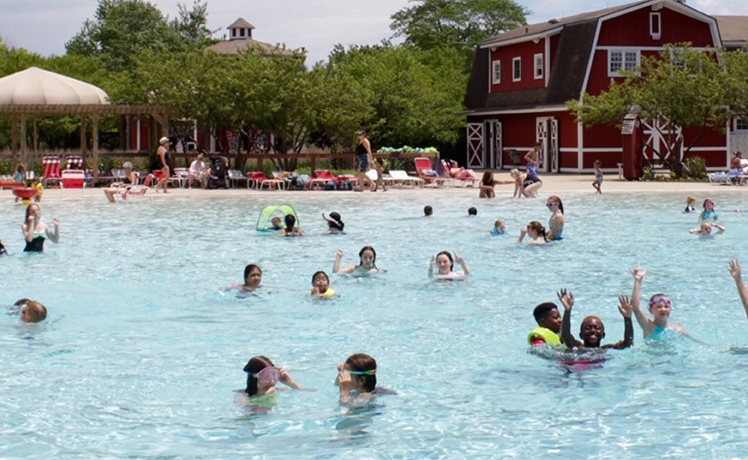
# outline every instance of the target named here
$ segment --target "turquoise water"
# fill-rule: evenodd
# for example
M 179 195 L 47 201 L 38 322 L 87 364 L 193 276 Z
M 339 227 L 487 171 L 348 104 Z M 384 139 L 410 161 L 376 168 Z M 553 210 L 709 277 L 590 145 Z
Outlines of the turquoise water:
M 748 456 L 748 428 L 745 415 L 748 357 L 733 348 L 748 347 L 748 323 L 726 264 L 729 258 L 742 256 L 747 271 L 748 214 L 730 211 L 748 205 L 748 199 L 738 194 L 712 193 L 727 232 L 707 239 L 687 234 L 697 216 L 681 214 L 686 198 L 680 194 L 564 194 L 567 222 L 563 242 L 542 248 L 516 247 L 517 228 L 536 218 L 545 224 L 550 216 L 542 200 L 511 200 L 505 192 L 492 201 L 477 200 L 475 191 L 423 194 L 287 193 L 284 201 L 295 206 L 309 236 L 294 240 L 255 233 L 257 215 L 273 195 L 258 193 L 236 198 L 184 198 L 112 205 L 96 195 L 82 201 L 53 199 L 43 204 L 43 221 L 61 218 L 61 242 L 39 255 L 22 254 L 21 209 L 5 191 L 0 199 L 0 236 L 12 256 L 0 259 L 2 307 L 28 296 L 49 307 L 48 320 L 34 325 L 21 325 L 15 316 L 0 315 L 0 458 L 168 458 L 172 459 L 305 458 L 473 458 L 638 459 L 645 458 L 724 459 Z M 659 346 L 643 343 L 637 324 L 634 349 L 612 352 L 604 366 L 577 372 L 527 352 L 526 333 L 535 326 L 531 310 L 541 301 L 555 301 L 555 291 L 565 286 L 575 293 L 574 333 L 584 315 L 598 314 L 606 324 L 606 343 L 619 340 L 624 332 L 615 297 L 632 289 L 628 268 L 639 263 L 648 269 L 642 297 L 665 291 L 675 302 L 672 318 L 709 346 L 681 340 Z M 235 403 L 235 390 L 245 387 L 244 363 L 262 353 L 286 368 L 307 391 L 280 393 L 277 406 L 267 414 L 250 414 Z M 335 365 L 357 351 L 377 358 L 379 384 L 399 393 L 379 399 L 377 408 L 353 414 L 338 406 Z M 377 249 L 377 265 L 389 272 L 368 278 L 331 275 L 331 285 L 341 296 L 330 302 L 311 301 L 305 294 L 317 269 L 332 271 L 336 248 L 345 251 L 343 266 L 356 263 L 358 250 L 369 243 Z M 444 248 L 463 255 L 476 275 L 463 282 L 437 282 L 427 279 L 428 258 Z M 264 289 L 243 299 L 219 289 L 240 281 L 246 263 L 257 263 L 264 269 Z M 323 236 L 322 211 L 341 212 L 348 235 Z M 495 238 L 487 235 L 497 217 L 507 220 L 509 235 Z M 426 203 L 435 207 L 433 219 L 419 218 Z M 463 218 L 469 206 L 478 206 L 478 218 Z

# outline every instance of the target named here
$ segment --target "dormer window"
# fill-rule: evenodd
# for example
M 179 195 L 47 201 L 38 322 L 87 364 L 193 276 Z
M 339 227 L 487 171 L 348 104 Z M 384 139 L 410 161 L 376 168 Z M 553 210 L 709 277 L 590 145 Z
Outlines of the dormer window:
M 512 63 L 512 80 L 513 82 L 517 82 L 521 81 L 521 58 L 519 57 L 514 57 Z
M 658 40 L 661 38 L 661 14 L 658 12 L 650 13 L 650 34 L 653 40 Z
M 501 82 L 501 62 L 500 60 L 496 60 L 492 62 L 492 83 L 495 84 L 500 84 Z
M 543 54 L 534 54 L 534 79 L 542 79 L 544 75 Z
M 231 29 L 231 32 L 232 38 L 236 37 L 236 29 Z

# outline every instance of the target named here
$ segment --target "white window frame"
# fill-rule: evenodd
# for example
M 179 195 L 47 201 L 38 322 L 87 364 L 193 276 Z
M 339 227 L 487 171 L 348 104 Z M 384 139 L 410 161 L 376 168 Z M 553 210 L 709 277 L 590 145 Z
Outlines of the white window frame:
M 609 77 L 622 77 L 623 75 L 618 71 L 622 69 L 626 70 L 640 66 L 641 58 L 641 54 L 640 50 L 622 49 L 608 49 L 608 61 L 607 65 Z M 615 54 L 620 54 L 620 69 L 612 70 L 613 58 Z M 635 62 L 627 60 L 628 55 L 635 52 L 636 58 Z
M 516 57 L 512 59 L 512 80 L 513 82 L 517 82 L 521 81 L 522 77 L 521 62 L 521 57 Z M 519 72 L 519 76 L 517 76 L 517 69 Z
M 737 131 L 741 132 L 748 131 L 748 119 L 742 118 L 735 118 L 733 121 L 733 131 Z
M 542 52 L 534 55 L 534 79 L 536 80 L 544 78 L 544 61 Z
M 492 84 L 497 85 L 501 83 L 501 61 L 502 60 L 499 59 L 492 61 Z
M 650 23 L 650 34 L 653 40 L 658 40 L 661 38 L 662 30 L 661 13 L 657 12 L 652 12 L 649 17 Z M 656 23 L 656 28 L 654 27 Z

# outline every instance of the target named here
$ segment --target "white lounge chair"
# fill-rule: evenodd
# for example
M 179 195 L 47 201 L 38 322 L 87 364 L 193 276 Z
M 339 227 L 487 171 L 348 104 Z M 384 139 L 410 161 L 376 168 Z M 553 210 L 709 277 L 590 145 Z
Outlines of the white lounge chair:
M 404 186 L 406 185 L 422 187 L 425 181 L 418 177 L 409 176 L 406 171 L 402 170 L 390 170 L 390 178 L 386 178 L 385 181 L 389 184 L 396 186 Z

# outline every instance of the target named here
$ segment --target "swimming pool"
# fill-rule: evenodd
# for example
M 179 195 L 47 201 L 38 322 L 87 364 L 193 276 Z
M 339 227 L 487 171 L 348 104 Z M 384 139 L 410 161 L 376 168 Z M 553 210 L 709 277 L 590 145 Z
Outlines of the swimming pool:
M 309 236 L 294 240 L 258 234 L 253 230 L 260 210 L 279 195 L 257 193 L 243 197 L 156 199 L 153 203 L 109 204 L 101 196 L 80 201 L 49 200 L 43 204 L 43 220 L 62 219 L 60 245 L 47 244 L 45 254 L 22 254 L 22 209 L 4 196 L 0 203 L 0 236 L 12 256 L 0 260 L 3 283 L 0 305 L 9 305 L 22 296 L 37 299 L 51 310 L 47 322 L 22 326 L 14 316 L 0 314 L 0 458 L 352 458 L 555 458 L 632 459 L 651 458 L 724 459 L 748 456 L 748 426 L 745 422 L 748 357 L 730 348 L 748 346 L 748 323 L 726 265 L 730 257 L 744 257 L 748 232 L 748 213 L 729 212 L 747 204 L 740 194 L 712 193 L 727 233 L 706 239 L 689 234 L 697 215 L 683 215 L 684 194 L 563 194 L 567 223 L 563 242 L 540 248 L 516 248 L 517 228 L 532 219 L 548 222 L 544 200 L 512 200 L 502 191 L 494 201 L 477 200 L 474 190 L 449 193 L 288 193 L 283 200 L 295 207 Z M 601 367 L 578 373 L 528 353 L 526 334 L 534 325 L 532 310 L 541 301 L 555 301 L 555 291 L 566 286 L 577 296 L 572 325 L 575 334 L 584 315 L 598 314 L 606 324 L 606 343 L 622 338 L 623 323 L 616 308 L 616 295 L 631 292 L 632 278 L 627 268 L 639 263 L 648 269 L 642 298 L 664 291 L 674 299 L 673 319 L 709 347 L 682 340 L 658 346 L 645 344 L 635 322 L 635 348 L 617 352 Z M 259 353 L 284 366 L 307 391 L 283 391 L 271 413 L 252 415 L 235 406 L 233 390 L 245 387 L 244 363 Z M 379 384 L 400 394 L 381 398 L 377 409 L 351 414 L 338 406 L 334 366 L 356 351 L 377 358 Z M 356 263 L 358 250 L 369 243 L 377 249 L 377 265 L 389 272 L 367 278 L 331 275 L 331 285 L 341 297 L 329 302 L 312 301 L 305 294 L 316 269 L 332 270 L 336 249 L 344 249 L 343 266 Z M 442 249 L 457 250 L 476 274 L 463 282 L 435 282 L 427 279 L 428 258 Z M 265 271 L 261 293 L 243 298 L 218 291 L 241 278 L 246 263 L 258 263 Z M 319 236 L 326 227 L 322 211 L 340 211 L 348 235 Z M 496 218 L 507 220 L 509 235 L 491 238 L 488 234 Z M 463 218 L 469 205 L 479 207 L 477 218 Z M 434 218 L 420 218 L 426 204 L 434 206 Z

